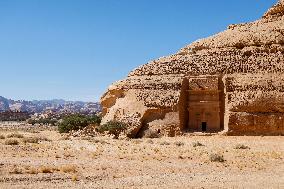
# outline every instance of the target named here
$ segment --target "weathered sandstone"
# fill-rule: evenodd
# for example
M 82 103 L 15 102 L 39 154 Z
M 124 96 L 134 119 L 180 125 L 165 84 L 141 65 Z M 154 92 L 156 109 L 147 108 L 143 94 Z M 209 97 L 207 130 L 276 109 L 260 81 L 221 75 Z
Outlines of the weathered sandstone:
M 284 1 L 281 0 L 264 14 L 260 20 L 249 23 L 230 25 L 227 30 L 208 38 L 199 40 L 183 48 L 176 54 L 160 58 L 139 67 L 131 72 L 126 79 L 117 82 L 110 86 L 107 92 L 102 96 L 101 101 L 103 108 L 103 123 L 112 120 L 123 121 L 129 123 L 129 137 L 135 137 L 142 136 L 145 131 L 149 129 L 165 135 L 173 136 L 186 131 L 190 132 L 199 131 L 218 132 L 222 131 L 231 135 L 279 135 L 284 134 L 284 7 Z M 131 122 L 125 120 L 136 120 Z

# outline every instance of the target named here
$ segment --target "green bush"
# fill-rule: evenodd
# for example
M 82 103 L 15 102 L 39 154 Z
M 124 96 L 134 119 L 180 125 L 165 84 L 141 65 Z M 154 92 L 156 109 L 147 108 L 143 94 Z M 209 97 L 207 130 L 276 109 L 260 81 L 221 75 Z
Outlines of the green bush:
M 60 124 L 59 122 L 58 129 L 60 133 L 65 133 L 69 132 L 73 130 L 77 130 L 82 129 L 87 126 L 91 124 L 97 124 L 99 125 L 101 121 L 101 119 L 99 116 L 95 115 L 91 116 L 87 116 L 78 114 L 73 114 L 75 115 L 70 115 L 66 117 L 65 116 Z
M 116 137 L 114 138 L 118 138 L 119 134 L 127 129 L 127 128 L 126 124 L 122 123 L 123 122 L 114 121 L 110 121 L 105 124 L 101 125 L 97 128 L 97 131 L 101 133 L 106 132 L 110 133 L 108 134 L 112 134 Z

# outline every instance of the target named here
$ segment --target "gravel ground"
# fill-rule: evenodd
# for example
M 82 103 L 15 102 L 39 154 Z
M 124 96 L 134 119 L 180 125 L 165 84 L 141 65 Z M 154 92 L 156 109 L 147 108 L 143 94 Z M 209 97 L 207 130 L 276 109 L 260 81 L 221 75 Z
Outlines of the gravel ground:
M 0 127 L 0 149 L 1 153 L 0 164 L 0 188 L 60 188 L 258 188 L 284 188 L 284 140 L 282 136 L 272 137 L 254 137 L 246 136 L 240 137 L 218 136 L 187 136 L 171 138 L 165 137 L 158 139 L 149 139 L 117 140 L 106 137 L 65 138 L 52 128 L 42 128 L 38 126 L 32 129 L 22 126 L 18 130 Z M 7 140 L 18 140 L 18 145 L 7 144 Z M 38 143 L 31 143 L 36 141 L 25 140 L 32 137 L 38 139 Z M 21 138 L 8 138 L 11 133 L 21 134 L 13 136 Z M 236 148 L 247 148 L 245 149 L 234 149 Z

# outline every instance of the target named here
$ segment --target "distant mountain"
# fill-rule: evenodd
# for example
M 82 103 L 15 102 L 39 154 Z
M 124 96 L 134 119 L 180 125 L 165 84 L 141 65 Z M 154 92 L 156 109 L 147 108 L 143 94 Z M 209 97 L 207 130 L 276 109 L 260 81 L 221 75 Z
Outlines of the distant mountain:
M 66 101 L 61 99 L 47 100 L 35 100 L 31 101 L 19 100 L 13 100 L 5 98 L 1 96 L 0 97 L 0 112 L 11 110 L 12 111 L 26 111 L 30 113 L 42 113 L 48 111 L 50 111 L 60 113 L 84 113 L 88 114 L 92 113 L 99 112 L 101 111 L 101 107 L 99 103 L 90 102 L 72 101 Z
M 4 98 L 5 97 L 0 96 L 0 111 L 5 111 L 9 110 L 9 103 L 8 99 Z

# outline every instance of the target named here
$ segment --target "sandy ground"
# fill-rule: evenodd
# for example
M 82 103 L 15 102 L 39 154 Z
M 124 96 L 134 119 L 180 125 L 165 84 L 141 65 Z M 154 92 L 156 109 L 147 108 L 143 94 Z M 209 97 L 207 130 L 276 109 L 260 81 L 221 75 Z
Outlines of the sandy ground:
M 284 138 L 280 136 L 276 137 L 256 137 L 200 136 L 186 136 L 173 138 L 147 139 L 117 140 L 106 137 L 76 138 L 67 139 L 59 134 L 55 129 L 19 126 L 13 129 L 6 127 L 0 127 L 0 152 L 0 188 L 38 188 L 154 188 L 266 188 L 284 188 Z M 20 143 L 16 145 L 4 144 L 9 140 L 14 139 L 7 136 L 12 133 L 22 134 L 25 138 L 16 138 Z M 213 153 L 224 157 L 225 162 L 211 162 L 210 157 Z M 42 140 L 38 143 L 24 142 L 27 137 L 36 137 Z M 239 143 L 249 147 L 249 149 L 234 149 Z M 198 141 L 205 146 L 192 146 Z

